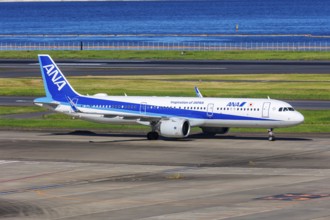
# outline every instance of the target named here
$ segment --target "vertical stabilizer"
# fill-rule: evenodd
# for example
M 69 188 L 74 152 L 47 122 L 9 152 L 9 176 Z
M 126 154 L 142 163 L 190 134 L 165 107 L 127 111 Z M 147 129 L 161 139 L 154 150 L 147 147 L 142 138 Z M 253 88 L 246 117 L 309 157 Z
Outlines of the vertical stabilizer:
M 67 102 L 67 98 L 65 97 L 71 97 L 71 98 L 75 97 L 80 96 L 71 86 L 67 80 L 58 67 L 49 55 L 38 55 L 39 59 L 40 66 L 43 79 L 46 96 L 56 101 L 60 101 Z

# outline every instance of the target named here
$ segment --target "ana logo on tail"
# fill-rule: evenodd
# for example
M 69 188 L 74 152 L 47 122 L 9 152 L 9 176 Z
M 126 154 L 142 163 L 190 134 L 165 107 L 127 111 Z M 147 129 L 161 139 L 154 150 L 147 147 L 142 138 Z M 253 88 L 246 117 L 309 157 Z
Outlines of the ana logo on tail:
M 67 83 L 64 79 L 61 74 L 55 67 L 53 64 L 43 66 L 43 67 L 46 71 L 47 75 L 50 77 L 52 77 L 52 82 L 58 87 L 58 91 L 62 91 L 61 90 Z

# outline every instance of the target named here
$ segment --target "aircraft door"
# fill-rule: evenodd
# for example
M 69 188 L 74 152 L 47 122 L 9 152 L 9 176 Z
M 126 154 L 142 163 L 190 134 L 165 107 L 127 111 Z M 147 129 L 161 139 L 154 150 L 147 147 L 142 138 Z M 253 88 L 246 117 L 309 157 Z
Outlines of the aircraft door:
M 146 102 L 142 102 L 140 105 L 140 114 L 146 114 L 147 103 Z
M 213 103 L 209 103 L 207 107 L 207 116 L 208 118 L 212 118 L 213 117 L 214 105 Z
M 263 104 L 262 113 L 262 117 L 265 118 L 269 118 L 269 111 L 271 103 L 270 102 L 266 102 L 264 103 Z

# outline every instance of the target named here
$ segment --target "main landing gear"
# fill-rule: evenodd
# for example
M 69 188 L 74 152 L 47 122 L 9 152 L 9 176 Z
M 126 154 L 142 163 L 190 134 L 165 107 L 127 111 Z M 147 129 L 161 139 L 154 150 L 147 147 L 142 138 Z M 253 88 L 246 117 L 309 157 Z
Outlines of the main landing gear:
M 269 134 L 268 140 L 271 141 L 275 141 L 275 137 L 273 132 L 273 128 L 269 128 L 271 129 L 268 129 L 268 136 Z
M 159 136 L 158 132 L 154 131 L 150 132 L 147 134 L 147 139 L 150 140 L 156 140 L 160 137 Z
M 152 130 L 152 131 L 147 134 L 147 139 L 150 140 L 157 140 L 159 137 L 159 133 L 156 131 L 159 130 L 159 122 L 155 121 L 154 121 L 150 122 L 150 123 Z

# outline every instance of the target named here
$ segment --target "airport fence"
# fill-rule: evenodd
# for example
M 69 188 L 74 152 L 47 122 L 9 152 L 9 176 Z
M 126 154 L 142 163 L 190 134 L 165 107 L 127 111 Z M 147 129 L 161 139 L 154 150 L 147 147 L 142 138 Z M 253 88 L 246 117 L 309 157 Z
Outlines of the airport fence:
M 244 42 L 238 43 L 224 42 L 126 42 L 104 41 L 73 41 L 69 42 L 0 42 L 0 51 L 22 51 L 45 50 L 143 50 L 186 51 L 236 51 L 253 50 L 276 51 L 330 51 L 330 42 L 256 42 Z

